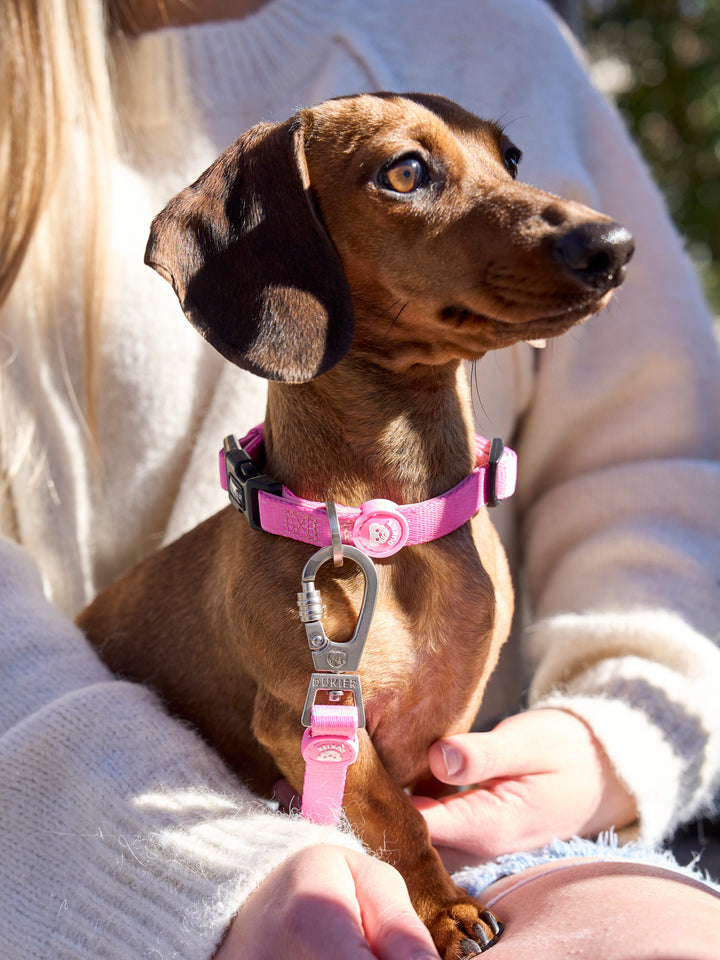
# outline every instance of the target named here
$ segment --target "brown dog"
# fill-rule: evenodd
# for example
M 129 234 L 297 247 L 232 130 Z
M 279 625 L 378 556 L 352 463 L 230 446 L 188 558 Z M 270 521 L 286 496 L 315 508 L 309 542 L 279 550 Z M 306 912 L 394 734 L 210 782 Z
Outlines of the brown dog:
M 191 186 L 170 202 L 154 222 L 145 261 L 170 280 L 190 321 L 228 359 L 269 379 L 263 470 L 301 497 L 356 506 L 374 497 L 406 504 L 434 498 L 459 483 L 475 466 L 469 399 L 460 362 L 519 341 L 557 335 L 606 304 L 633 251 L 630 234 L 601 214 L 515 182 L 519 152 L 498 128 L 438 96 L 381 94 L 337 99 L 300 112 L 285 124 L 256 126 L 237 141 Z M 281 773 L 300 792 L 304 772 L 300 720 L 313 665 L 295 603 L 303 568 L 316 547 L 254 529 L 230 506 L 116 582 L 78 620 L 113 670 L 156 687 L 174 712 L 192 721 L 234 770 L 257 791 L 267 795 Z M 402 790 L 427 774 L 427 749 L 435 739 L 470 728 L 512 618 L 512 591 L 504 554 L 484 508 L 470 522 L 431 543 L 409 546 L 379 564 L 379 602 L 360 667 L 367 722 L 345 790 L 345 813 L 367 844 L 401 871 L 416 909 L 446 960 L 475 955 L 495 941 L 500 929 L 491 914 L 452 883 L 432 846 L 423 819 Z M 337 641 L 353 634 L 364 585 L 355 563 L 320 571 L 326 633 Z

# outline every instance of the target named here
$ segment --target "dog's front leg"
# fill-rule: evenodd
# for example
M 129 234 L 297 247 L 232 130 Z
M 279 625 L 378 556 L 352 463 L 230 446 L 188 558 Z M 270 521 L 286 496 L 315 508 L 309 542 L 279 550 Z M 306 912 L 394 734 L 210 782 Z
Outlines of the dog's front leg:
M 402 788 L 391 779 L 365 730 L 359 730 L 359 758 L 348 768 L 343 805 L 347 819 L 371 851 L 396 868 L 404 878 L 415 910 L 429 929 L 443 960 L 463 960 L 478 954 L 495 942 L 501 929 L 493 915 L 452 881 L 431 841 L 425 820 L 412 804 Z M 305 766 L 302 758 L 299 713 L 277 699 L 266 689 L 260 692 L 255 704 L 254 733 L 272 755 L 281 771 L 296 791 L 301 792 Z
M 502 929 L 493 915 L 452 881 L 431 841 L 425 820 L 412 804 L 402 788 L 389 777 L 366 731 L 360 731 L 360 749 L 358 759 L 348 770 L 344 802 L 345 815 L 370 849 L 400 872 L 406 883 L 414 908 L 428 928 L 441 955 L 446 960 L 456 960 L 477 955 L 496 941 Z

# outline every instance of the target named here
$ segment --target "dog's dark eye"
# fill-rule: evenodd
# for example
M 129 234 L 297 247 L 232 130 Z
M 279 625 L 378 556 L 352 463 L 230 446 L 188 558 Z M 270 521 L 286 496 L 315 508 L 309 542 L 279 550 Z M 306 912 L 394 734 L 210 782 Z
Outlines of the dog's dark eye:
M 513 179 L 516 179 L 518 174 L 518 166 L 522 157 L 521 151 L 515 147 L 509 147 L 504 154 L 504 161 L 506 168 Z
M 405 157 L 394 161 L 381 171 L 379 179 L 383 187 L 401 193 L 409 193 L 417 189 L 427 181 L 428 177 L 427 169 L 421 160 L 415 157 Z

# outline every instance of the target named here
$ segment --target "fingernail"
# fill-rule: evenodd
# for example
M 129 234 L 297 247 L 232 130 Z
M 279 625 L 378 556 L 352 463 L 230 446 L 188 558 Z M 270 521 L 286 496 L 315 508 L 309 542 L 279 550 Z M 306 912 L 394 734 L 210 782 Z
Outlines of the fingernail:
M 456 748 L 449 744 L 440 742 L 440 746 L 442 753 L 447 775 L 453 776 L 461 771 L 463 764 L 462 757 L 460 753 Z

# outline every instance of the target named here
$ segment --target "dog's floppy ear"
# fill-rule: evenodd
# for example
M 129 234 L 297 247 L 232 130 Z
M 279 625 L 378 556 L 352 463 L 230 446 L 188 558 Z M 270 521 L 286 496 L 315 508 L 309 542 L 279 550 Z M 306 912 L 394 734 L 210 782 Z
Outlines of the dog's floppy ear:
M 223 356 L 244 368 L 271 380 L 306 381 L 332 368 L 349 350 L 353 333 L 353 303 L 341 261 L 312 205 L 304 153 L 305 119 L 301 115 L 283 124 L 263 124 L 253 128 L 224 152 L 194 184 L 177 195 L 153 221 L 144 261 L 170 281 L 189 320 Z

